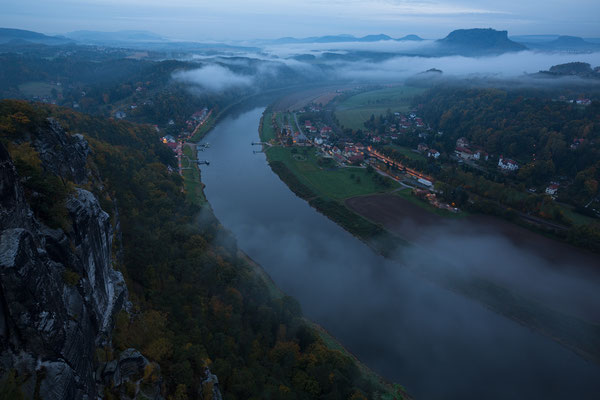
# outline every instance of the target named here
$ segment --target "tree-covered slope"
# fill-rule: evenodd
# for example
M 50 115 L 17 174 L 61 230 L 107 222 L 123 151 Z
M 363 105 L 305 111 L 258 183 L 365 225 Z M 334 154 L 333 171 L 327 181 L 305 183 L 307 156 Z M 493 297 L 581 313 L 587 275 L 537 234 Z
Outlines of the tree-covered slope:
M 354 359 L 339 351 L 329 349 L 319 334 L 303 317 L 298 302 L 280 293 L 260 268 L 239 251 L 233 238 L 218 222 L 208 208 L 200 208 L 186 202 L 181 178 L 166 167 L 173 162 L 172 153 L 158 141 L 158 134 L 148 127 L 83 115 L 69 110 L 14 101 L 0 102 L 0 129 L 2 142 L 10 150 L 22 181 L 28 182 L 37 156 L 31 151 L 16 151 L 27 145 L 40 127 L 48 123 L 46 117 L 54 117 L 69 133 L 81 133 L 87 140 L 91 149 L 88 164 L 92 177 L 83 186 L 96 195 L 103 209 L 111 213 L 111 220 L 119 221 L 112 251 L 122 255 L 116 268 L 124 274 L 133 308 L 129 314 L 123 311 L 116 316 L 112 347 L 98 350 L 103 358 L 114 359 L 127 348 L 134 347 L 151 360 L 160 363 L 164 395 L 179 399 L 212 398 L 214 381 L 205 379 L 207 366 L 218 377 L 223 399 L 343 399 L 378 398 L 390 390 L 364 371 Z M 38 170 L 34 174 L 39 186 L 30 186 L 28 201 L 40 203 L 33 211 L 44 222 L 60 227 L 60 220 L 52 221 L 56 212 L 47 212 L 48 207 L 61 209 L 64 196 L 49 189 L 58 184 L 52 171 Z

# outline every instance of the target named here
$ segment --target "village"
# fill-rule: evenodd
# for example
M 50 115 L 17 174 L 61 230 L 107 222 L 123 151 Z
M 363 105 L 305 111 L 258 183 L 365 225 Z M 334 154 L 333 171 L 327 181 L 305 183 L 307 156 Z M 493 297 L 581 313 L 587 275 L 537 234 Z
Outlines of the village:
M 187 129 L 182 131 L 177 137 L 169 134 L 162 136 L 160 140 L 175 153 L 178 164 L 178 174 L 183 175 L 183 170 L 191 168 L 189 165 L 192 161 L 188 159 L 187 160 L 186 166 L 183 166 L 183 159 L 188 157 L 184 153 L 184 146 L 188 145 L 187 141 L 191 140 L 202 127 L 207 123 L 213 112 L 206 107 L 193 113 L 185 122 Z M 172 119 L 168 121 L 167 125 L 171 126 L 175 124 Z M 160 128 L 156 125 L 154 125 L 154 129 L 158 132 L 160 132 Z
M 309 104 L 303 109 L 293 112 L 289 111 L 271 114 L 271 126 L 276 135 L 271 144 L 285 146 L 314 147 L 322 157 L 331 159 L 340 168 L 356 167 L 361 168 L 373 167 L 379 174 L 389 177 L 403 186 L 412 188 L 415 195 L 435 207 L 453 212 L 460 212 L 455 206 L 439 200 L 439 192 L 435 187 L 435 179 L 421 169 L 406 163 L 413 158 L 422 160 L 439 165 L 450 162 L 462 164 L 481 171 L 512 176 L 521 169 L 518 162 L 502 155 L 491 155 L 478 146 L 473 145 L 464 137 L 457 138 L 453 153 L 445 153 L 427 144 L 433 142 L 436 137 L 442 137 L 444 133 L 440 131 L 434 131 L 414 109 L 407 112 L 389 112 L 382 126 L 375 126 L 373 118 L 365 123 L 366 130 L 357 132 L 340 129 L 317 104 Z M 542 192 L 555 200 L 562 183 L 557 179 L 552 179 Z M 398 150 L 408 156 L 403 162 L 391 156 L 390 149 Z M 408 147 L 403 139 L 409 137 L 415 140 L 416 146 Z M 526 192 L 533 193 L 539 192 L 538 188 L 529 188 Z M 575 140 L 571 146 L 573 150 L 581 141 Z
M 461 211 L 452 205 L 443 202 L 437 199 L 434 181 L 432 177 L 389 157 L 380 150 L 382 146 L 396 139 L 403 132 L 412 129 L 425 127 L 423 121 L 413 113 L 405 116 L 399 113 L 394 114 L 401 123 L 400 128 L 391 127 L 384 135 L 367 134 L 365 142 L 357 141 L 348 135 L 340 134 L 340 129 L 327 124 L 319 116 L 313 120 L 305 118 L 303 114 L 318 115 L 322 110 L 317 106 L 312 104 L 297 113 L 271 113 L 271 126 L 276 135 L 274 142 L 281 146 L 295 146 L 315 148 L 324 159 L 330 159 L 340 168 L 372 168 L 379 174 L 395 181 L 405 188 L 411 188 L 417 197 L 429 202 L 434 207 L 456 213 Z M 426 155 L 435 158 L 439 157 L 439 152 L 425 150 Z

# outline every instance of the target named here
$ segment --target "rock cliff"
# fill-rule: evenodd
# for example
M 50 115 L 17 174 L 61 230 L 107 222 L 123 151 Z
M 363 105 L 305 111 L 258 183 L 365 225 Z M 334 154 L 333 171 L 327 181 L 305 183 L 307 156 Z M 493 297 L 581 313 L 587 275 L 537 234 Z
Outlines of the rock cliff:
M 118 386 L 127 380 L 139 380 L 149 362 L 133 349 L 120 355 L 120 359 L 102 365 L 95 358 L 97 348 L 110 346 L 113 317 L 115 313 L 128 306 L 128 294 L 122 274 L 113 268 L 112 244 L 115 233 L 109 215 L 103 210 L 94 194 L 81 188 L 73 189 L 65 203 L 70 229 L 51 229 L 36 219 L 25 197 L 21 180 L 6 148 L 0 144 L 0 383 L 7 377 L 16 377 L 19 389 L 25 398 L 60 399 L 94 399 L 102 396 L 102 385 Z M 56 121 L 49 119 L 46 126 L 36 133 L 32 142 L 42 162 L 44 169 L 76 184 L 86 184 L 91 173 L 86 167 L 89 147 L 82 135 L 67 135 Z M 149 392 L 151 398 L 160 399 L 160 380 Z

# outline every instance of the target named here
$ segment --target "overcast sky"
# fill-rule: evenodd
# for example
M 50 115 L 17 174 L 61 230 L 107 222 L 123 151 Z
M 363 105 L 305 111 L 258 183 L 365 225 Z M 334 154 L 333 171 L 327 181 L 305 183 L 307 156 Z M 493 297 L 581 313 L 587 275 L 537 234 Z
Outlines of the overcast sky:
M 199 40 L 220 40 L 309 36 L 345 33 L 359 35 L 383 33 L 396 37 L 414 33 L 427 38 L 439 38 L 458 28 L 488 27 L 509 31 L 509 35 L 528 34 L 568 34 L 586 37 L 600 37 L 600 0 L 458 0 L 216 0 L 1 0 L 0 26 L 33 30 L 50 34 L 64 33 L 76 30 L 148 30 L 174 39 Z

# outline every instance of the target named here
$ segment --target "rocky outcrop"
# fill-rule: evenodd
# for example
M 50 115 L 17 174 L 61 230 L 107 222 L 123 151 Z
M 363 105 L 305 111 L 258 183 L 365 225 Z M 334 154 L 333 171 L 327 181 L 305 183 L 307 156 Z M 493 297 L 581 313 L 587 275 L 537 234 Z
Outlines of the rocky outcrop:
M 35 218 L 26 200 L 20 179 L 6 149 L 0 143 L 0 383 L 9 372 L 19 376 L 20 388 L 26 398 L 37 396 L 42 399 L 96 399 L 101 394 L 96 382 L 104 379 L 96 373 L 107 369 L 95 362 L 96 347 L 109 346 L 114 314 L 128 305 L 126 286 L 122 274 L 113 268 L 112 245 L 114 231 L 109 215 L 102 210 L 95 195 L 85 189 L 76 189 L 65 202 L 72 228 L 67 233 L 60 229 L 50 229 Z M 45 169 L 77 183 L 85 183 L 90 174 L 86 167 L 89 146 L 81 135 L 69 135 L 53 120 L 48 120 L 49 127 L 36 135 L 34 143 Z M 133 350 L 121 354 L 114 370 L 118 375 L 118 382 L 111 378 L 111 386 L 116 386 L 135 375 L 144 375 L 144 370 L 149 363 L 142 355 Z M 146 391 L 160 398 L 160 384 L 154 384 Z
M 66 203 L 71 217 L 73 230 L 68 236 L 75 247 L 74 253 L 78 259 L 86 261 L 82 263 L 76 263 L 73 268 L 81 267 L 84 269 L 75 271 L 85 278 L 81 283 L 84 295 L 91 307 L 95 321 L 97 321 L 101 334 L 110 334 L 111 326 L 111 318 L 115 310 L 120 310 L 126 300 L 127 291 L 121 273 L 112 268 L 112 243 L 113 231 L 108 214 L 101 209 L 95 196 L 87 190 L 77 189 L 75 194 Z M 103 345 L 100 341 L 97 345 Z
M 28 207 L 22 207 L 25 203 L 25 199 L 22 187 L 19 182 L 19 178 L 16 172 L 15 168 L 5 147 L 0 144 L 0 228 L 5 229 L 15 227 L 20 227 L 27 226 L 30 230 L 34 227 L 30 225 L 33 221 L 33 214 Z
M 199 390 L 199 395 L 200 399 L 205 400 L 222 400 L 222 396 L 220 391 L 218 377 L 211 372 L 209 368 L 205 368 L 205 376 L 201 383 L 201 386 Z
M 134 349 L 128 349 L 121 353 L 119 359 L 106 363 L 100 374 L 104 384 L 109 387 L 119 387 L 120 391 L 123 396 L 131 395 L 135 398 L 145 398 L 155 400 L 161 400 L 162 396 L 160 390 L 162 380 L 160 376 L 160 368 L 158 364 L 149 362 L 140 352 Z M 128 384 L 129 382 L 129 387 L 133 393 L 126 394 Z
M 60 177 L 71 180 L 77 184 L 81 184 L 87 182 L 88 171 L 86 167 L 87 157 L 90 151 L 88 144 L 82 135 L 78 134 L 71 135 L 67 134 L 59 123 L 52 118 L 47 118 L 48 126 L 43 128 L 36 136 L 34 145 L 45 167 Z
M 85 396 L 96 396 L 93 371 L 95 341 L 88 338 L 95 338 L 99 325 L 91 311 L 94 307 L 85 297 L 82 288 L 90 283 L 88 274 L 80 275 L 74 270 L 85 271 L 89 260 L 78 258 L 70 249 L 70 240 L 64 232 L 51 230 L 36 221 L 24 198 L 16 173 L 6 151 L 2 149 L 0 154 L 1 175 L 6 176 L 13 187 L 4 187 L 0 214 L 5 216 L 0 233 L 0 302 L 2 306 L 0 315 L 2 360 L 0 367 L 5 371 L 15 369 L 23 377 L 30 375 L 35 384 L 25 385 L 25 389 L 39 386 L 45 398 L 54 399 L 81 398 Z M 78 278 L 70 284 L 64 280 L 69 273 Z M 11 221 L 10 212 L 19 217 Z
M 436 49 L 439 55 L 444 55 L 457 54 L 467 56 L 479 56 L 501 54 L 508 52 L 516 52 L 526 50 L 526 46 L 508 39 L 508 31 L 499 31 L 492 29 L 478 29 L 461 29 L 453 31 L 445 38 L 436 41 Z

